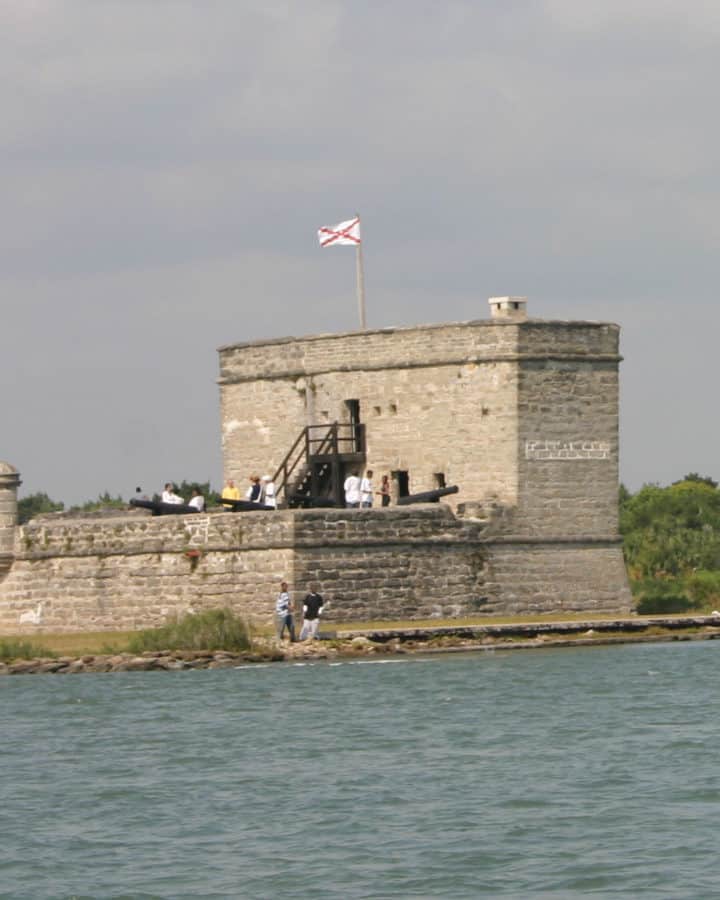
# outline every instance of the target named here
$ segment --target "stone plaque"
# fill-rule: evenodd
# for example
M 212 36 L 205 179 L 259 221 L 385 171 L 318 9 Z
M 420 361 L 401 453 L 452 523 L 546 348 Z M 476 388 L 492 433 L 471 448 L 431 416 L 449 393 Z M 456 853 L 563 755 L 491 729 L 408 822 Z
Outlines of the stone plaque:
M 610 458 L 610 446 L 608 442 L 587 440 L 567 441 L 528 440 L 525 444 L 525 455 L 527 460 L 549 460 L 554 461 L 577 460 L 604 460 Z

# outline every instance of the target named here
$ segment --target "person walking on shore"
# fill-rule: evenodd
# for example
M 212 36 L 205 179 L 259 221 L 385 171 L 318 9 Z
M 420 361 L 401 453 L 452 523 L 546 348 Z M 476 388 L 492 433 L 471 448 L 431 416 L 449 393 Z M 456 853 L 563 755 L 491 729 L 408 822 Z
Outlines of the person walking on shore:
M 304 619 L 300 637 L 301 641 L 308 639 L 314 639 L 317 635 L 319 624 L 319 619 L 324 603 L 322 596 L 317 591 L 317 585 L 311 585 L 311 592 L 305 597 L 303 608 Z
M 282 581 L 280 588 L 280 592 L 276 601 L 276 627 L 278 640 L 282 640 L 286 627 L 291 643 L 296 642 L 294 623 L 293 606 L 287 582 Z

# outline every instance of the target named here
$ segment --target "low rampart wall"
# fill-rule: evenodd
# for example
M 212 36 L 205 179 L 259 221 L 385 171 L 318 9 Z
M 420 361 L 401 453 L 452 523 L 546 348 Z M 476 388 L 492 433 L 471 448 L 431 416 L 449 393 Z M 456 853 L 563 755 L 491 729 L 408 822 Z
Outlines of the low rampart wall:
M 0 633 L 129 629 L 160 625 L 173 615 L 225 605 L 264 624 L 271 621 L 280 580 L 287 580 L 299 601 L 314 581 L 329 604 L 326 617 L 330 622 L 464 616 L 487 612 L 521 612 L 580 609 L 591 611 L 628 611 L 630 602 L 619 543 L 606 542 L 552 544 L 512 543 L 497 534 L 495 540 L 486 520 L 457 517 L 448 506 L 436 505 L 367 510 L 291 510 L 266 513 L 221 513 L 157 518 L 131 513 L 103 519 L 38 518 L 17 529 L 14 562 L 0 584 Z

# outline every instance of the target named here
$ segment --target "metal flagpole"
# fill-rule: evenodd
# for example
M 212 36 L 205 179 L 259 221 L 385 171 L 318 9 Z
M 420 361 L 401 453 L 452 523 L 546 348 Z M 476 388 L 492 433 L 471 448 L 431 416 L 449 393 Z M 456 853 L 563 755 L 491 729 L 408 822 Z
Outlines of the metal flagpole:
M 356 264 L 357 286 L 358 306 L 361 331 L 366 329 L 365 298 L 364 289 L 364 277 L 362 247 L 362 231 L 361 233 L 360 240 L 356 245 Z M 359 226 L 360 220 L 359 214 L 356 214 Z

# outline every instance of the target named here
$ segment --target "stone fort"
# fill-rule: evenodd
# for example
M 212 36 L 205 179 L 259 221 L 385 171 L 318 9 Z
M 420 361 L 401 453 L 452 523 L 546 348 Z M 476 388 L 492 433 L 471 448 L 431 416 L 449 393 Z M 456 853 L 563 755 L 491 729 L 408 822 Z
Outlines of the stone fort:
M 236 343 L 220 348 L 220 399 L 224 476 L 244 485 L 250 473 L 270 473 L 278 489 L 280 509 L 155 516 L 144 510 L 116 511 L 103 516 L 50 514 L 17 526 L 18 471 L 9 463 L 0 463 L 0 632 L 97 630 L 157 626 L 173 615 L 223 605 L 257 620 L 270 621 L 279 580 L 287 580 L 300 597 L 314 581 L 327 600 L 330 622 L 561 612 L 626 613 L 632 609 L 618 528 L 618 449 L 619 327 L 611 323 L 550 321 L 528 318 L 525 297 L 491 298 L 489 320 Z M 393 502 L 388 508 L 348 509 L 335 505 L 348 472 L 373 469 L 376 490 L 382 473 L 391 476 Z M 435 502 L 403 504 L 417 494 L 453 485 L 459 489 Z

